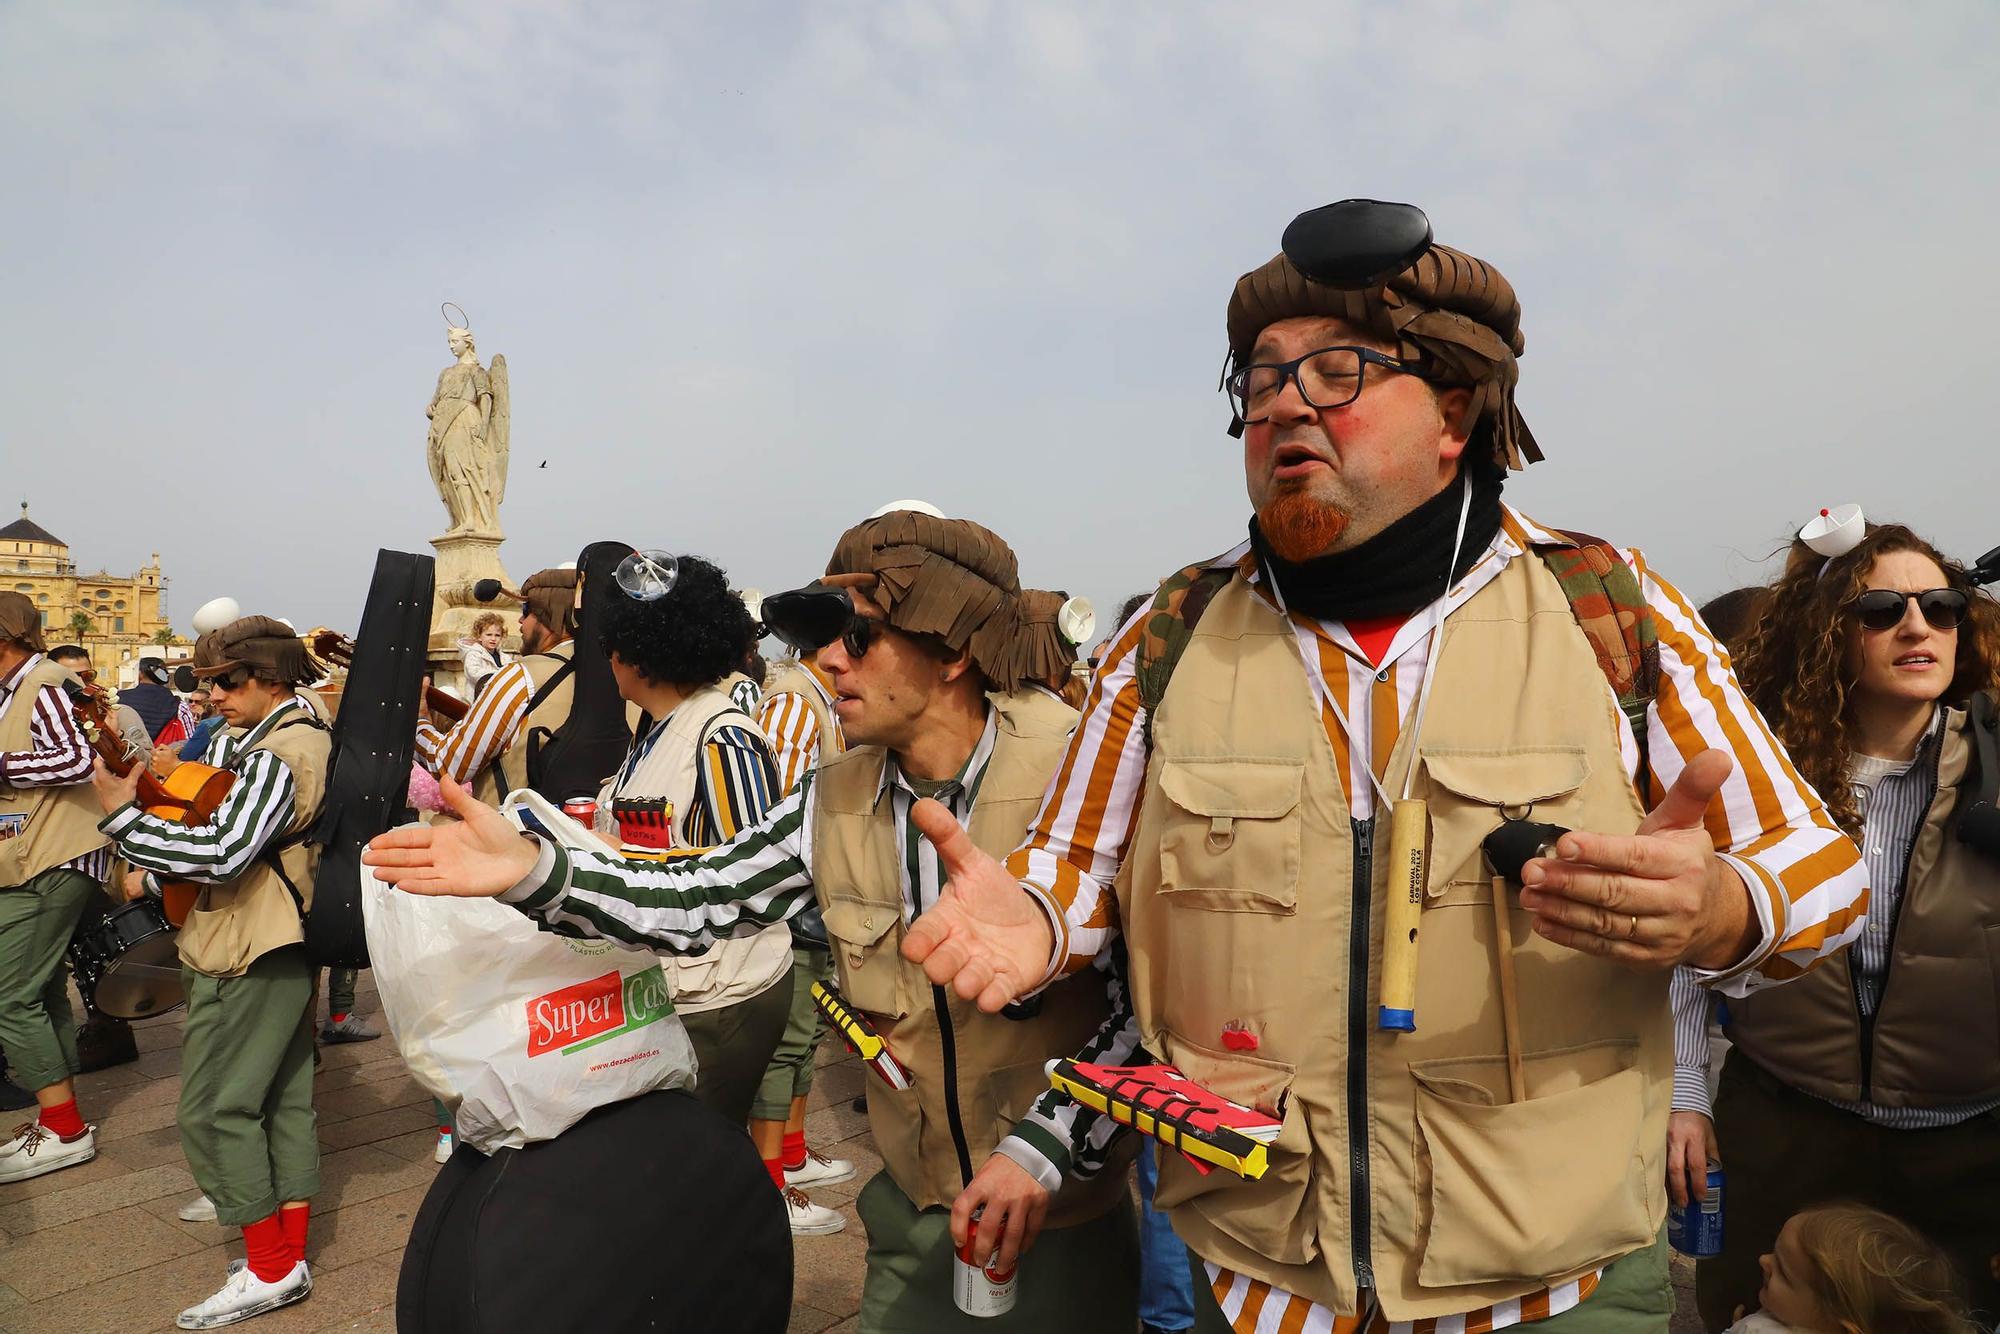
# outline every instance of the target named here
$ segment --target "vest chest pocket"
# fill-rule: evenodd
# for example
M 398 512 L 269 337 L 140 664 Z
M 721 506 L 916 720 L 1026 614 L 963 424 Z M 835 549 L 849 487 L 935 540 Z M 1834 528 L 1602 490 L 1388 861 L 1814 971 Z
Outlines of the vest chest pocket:
M 1301 856 L 1300 800 L 1304 776 L 1304 761 L 1250 758 L 1164 760 L 1159 787 L 1168 802 L 1161 830 L 1159 892 L 1177 905 L 1216 911 L 1290 915 L 1295 911 Z
M 836 899 L 825 904 L 823 915 L 838 971 L 840 991 L 847 1004 L 860 1011 L 900 1018 L 910 1009 L 901 996 L 901 979 L 904 971 L 898 950 L 901 932 L 891 930 L 900 924 L 900 909 L 884 904 L 858 899 Z
M 1574 822 L 1563 817 L 1589 773 L 1588 760 L 1580 747 L 1493 751 L 1424 750 L 1423 760 L 1430 787 L 1430 849 L 1427 895 L 1438 898 L 1452 882 L 1486 884 L 1492 876 L 1482 857 L 1481 842 L 1508 817 L 1521 817 L 1570 827 Z

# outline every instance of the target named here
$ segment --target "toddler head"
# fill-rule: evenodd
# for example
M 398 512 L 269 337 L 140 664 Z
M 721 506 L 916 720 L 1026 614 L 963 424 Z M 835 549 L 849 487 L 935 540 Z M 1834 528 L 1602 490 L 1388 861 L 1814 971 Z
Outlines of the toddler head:
M 1793 1329 L 1828 1334 L 1970 1334 L 1974 1330 L 1959 1294 L 1961 1286 L 1949 1260 L 1915 1229 L 1888 1214 L 1856 1204 L 1837 1203 L 1810 1207 L 1794 1215 L 1781 1231 L 1771 1252 L 1760 1259 L 1764 1279 L 1758 1298 L 1763 1313 Z

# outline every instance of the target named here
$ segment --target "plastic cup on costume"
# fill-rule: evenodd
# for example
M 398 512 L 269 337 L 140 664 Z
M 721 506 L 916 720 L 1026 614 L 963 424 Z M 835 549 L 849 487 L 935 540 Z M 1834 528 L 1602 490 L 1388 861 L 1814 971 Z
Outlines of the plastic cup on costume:
M 1015 1305 L 1018 1281 L 1018 1266 L 1004 1271 L 977 1265 L 972 1258 L 982 1209 L 974 1213 L 964 1244 L 957 1248 L 954 1259 L 954 1303 L 961 1312 L 974 1317 L 993 1317 L 1009 1313 Z
M 1865 518 L 1859 505 L 1847 504 L 1822 510 L 1800 529 L 1798 536 L 1813 552 L 1830 559 L 1847 553 L 1860 543 L 1866 532 Z
M 639 601 L 650 602 L 663 598 L 673 589 L 678 577 L 678 560 L 674 555 L 660 550 L 637 550 L 621 561 L 614 571 L 613 580 L 625 594 Z

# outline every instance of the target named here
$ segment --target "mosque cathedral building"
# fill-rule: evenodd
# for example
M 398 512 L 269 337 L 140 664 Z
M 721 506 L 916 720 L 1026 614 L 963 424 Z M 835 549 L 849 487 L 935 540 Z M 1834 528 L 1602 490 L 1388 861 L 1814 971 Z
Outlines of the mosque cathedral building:
M 50 646 L 67 642 L 81 643 L 90 653 L 103 679 L 123 685 L 135 682 L 138 659 L 155 655 L 171 660 L 187 656 L 190 642 L 175 634 L 167 617 L 166 598 L 169 581 L 162 573 L 157 552 L 149 563 L 130 575 L 114 575 L 102 570 L 80 574 L 66 543 L 29 518 L 27 501 L 22 501 L 20 518 L 0 529 L 0 586 L 26 594 L 40 609 L 44 634 Z

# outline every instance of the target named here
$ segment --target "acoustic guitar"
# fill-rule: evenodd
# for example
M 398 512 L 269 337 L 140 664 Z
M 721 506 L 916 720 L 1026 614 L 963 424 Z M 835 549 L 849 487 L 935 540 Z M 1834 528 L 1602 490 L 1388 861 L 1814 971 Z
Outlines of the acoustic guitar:
M 232 771 L 194 762 L 182 762 L 163 780 L 154 774 L 141 753 L 126 741 L 112 714 L 114 701 L 104 686 L 92 685 L 66 685 L 79 729 L 109 770 L 122 776 L 139 769 L 138 801 L 145 813 L 176 824 L 198 826 L 209 823 L 236 779 Z M 162 905 L 170 924 L 177 929 L 184 925 L 202 886 L 184 880 L 162 880 Z
M 343 668 L 351 668 L 355 646 L 353 639 L 339 632 L 321 626 L 308 635 L 314 656 L 329 664 Z M 468 702 L 435 687 L 426 687 L 425 705 L 428 710 L 454 723 L 463 719 L 471 708 Z

